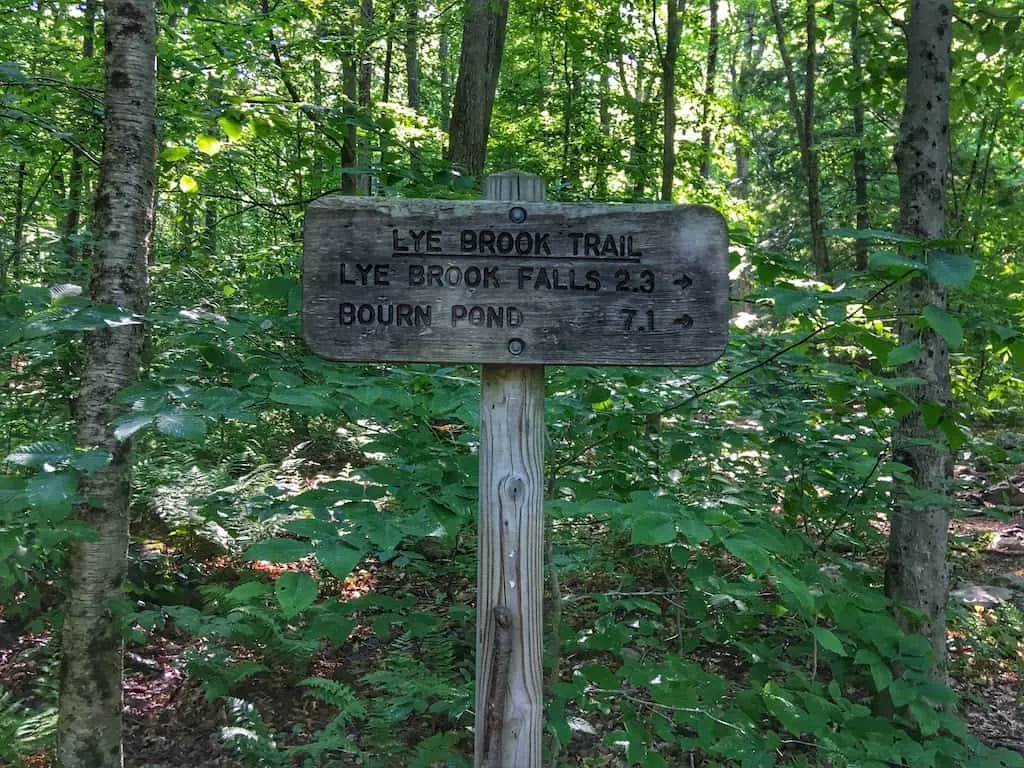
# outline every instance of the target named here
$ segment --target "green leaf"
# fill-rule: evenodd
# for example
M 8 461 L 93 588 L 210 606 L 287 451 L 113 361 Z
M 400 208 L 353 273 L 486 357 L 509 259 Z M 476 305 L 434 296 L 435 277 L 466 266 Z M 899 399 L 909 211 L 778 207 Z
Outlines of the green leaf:
M 972 258 L 964 254 L 944 252 L 931 252 L 928 261 L 928 273 L 934 281 L 944 286 L 956 288 L 966 287 L 971 281 L 976 271 L 976 264 Z
M 890 696 L 893 704 L 897 707 L 901 707 L 905 706 L 916 698 L 916 690 L 901 679 L 894 679 L 889 686 Z
M 683 515 L 678 518 L 677 523 L 678 528 L 690 545 L 698 545 L 712 539 L 712 533 L 710 529 L 702 520 L 695 516 L 695 512 L 691 510 L 686 510 Z
M 779 588 L 784 594 L 790 596 L 797 604 L 804 615 L 812 618 L 815 613 L 815 597 L 806 583 L 797 576 L 781 568 L 776 568 L 774 572 Z
M 930 736 L 936 733 L 939 728 L 939 719 L 937 714 L 933 707 L 921 699 L 910 701 L 909 708 L 918 725 L 923 736 Z
M 217 120 L 218 125 L 224 133 L 228 136 L 230 140 L 235 141 L 239 140 L 243 136 L 244 130 L 244 126 L 240 123 L 226 115 L 222 115 Z
M 586 664 L 581 668 L 580 672 L 586 680 L 595 684 L 600 688 L 611 690 L 619 689 L 619 683 L 617 678 L 606 666 L 598 664 Z
M 112 457 L 109 452 L 97 449 L 87 451 L 78 453 L 73 456 L 70 463 L 73 468 L 82 472 L 88 476 L 110 464 Z
M 319 613 L 310 623 L 307 634 L 314 638 L 324 638 L 337 647 L 342 646 L 357 626 L 358 622 L 329 613 Z
M 870 255 L 869 260 L 869 265 L 872 270 L 878 271 L 887 268 L 912 269 L 921 269 L 925 266 L 920 262 L 909 256 L 894 252 L 878 252 Z
M 162 161 L 171 163 L 176 162 L 186 157 L 190 151 L 188 147 L 176 146 L 167 146 L 160 154 L 160 160 Z
M 343 542 L 332 542 L 317 546 L 314 552 L 318 561 L 325 568 L 336 578 L 343 579 L 348 576 L 363 557 L 363 550 L 351 546 Z
M 27 496 L 31 505 L 50 515 L 65 516 L 71 513 L 72 505 L 80 499 L 77 494 L 78 480 L 78 473 L 71 471 L 60 472 L 42 472 L 29 479 L 26 485 Z
M 822 627 L 814 627 L 813 632 L 814 636 L 820 646 L 825 649 L 840 656 L 846 656 L 848 655 L 841 641 L 832 631 Z
M 958 320 L 937 306 L 930 304 L 924 308 L 922 313 L 929 326 L 937 333 L 945 339 L 950 348 L 957 348 L 961 345 L 963 338 L 962 328 Z
M 177 438 L 195 441 L 203 438 L 207 432 L 206 420 L 200 416 L 181 410 L 159 413 L 156 419 L 156 427 L 159 432 Z
M 917 238 L 902 233 L 876 229 L 865 229 L 861 230 L 850 228 L 836 228 L 825 231 L 825 235 L 832 237 L 840 237 L 864 240 L 876 240 L 892 242 L 909 243 L 915 243 L 920 242 Z
M 272 136 L 274 131 L 273 124 L 265 118 L 261 117 L 257 117 L 249 120 L 249 128 L 257 138 L 264 138 Z
M 180 177 L 178 184 L 180 190 L 187 194 L 195 194 L 198 190 L 198 183 L 194 177 L 186 174 Z
M 869 669 L 877 691 L 881 692 L 889 687 L 893 681 L 893 676 L 891 671 L 887 665 L 880 661 L 870 665 Z
M 1024 338 L 1015 341 L 1008 346 L 1013 360 L 1014 366 L 1020 371 L 1024 371 Z
M 766 297 L 773 299 L 773 312 L 778 316 L 812 310 L 817 307 L 819 297 L 817 291 L 807 291 L 788 288 L 773 288 L 763 292 Z
M 45 464 L 55 465 L 71 457 L 71 450 L 62 444 L 54 442 L 42 441 L 19 447 L 5 457 L 5 461 L 21 466 L 30 467 L 39 467 Z
M 265 583 L 260 581 L 251 581 L 239 585 L 234 588 L 224 596 L 224 602 L 238 605 L 251 602 L 256 598 L 266 595 L 269 590 L 269 586 Z
M 923 346 L 919 341 L 915 341 L 910 344 L 904 345 L 896 348 L 889 354 L 886 363 L 886 367 L 897 367 L 913 361 L 917 361 L 923 352 Z
M 213 156 L 219 153 L 221 149 L 221 142 L 216 137 L 204 134 L 199 134 L 196 139 L 197 147 L 200 152 L 209 156 Z
M 313 603 L 317 596 L 318 590 L 316 583 L 310 575 L 304 572 L 287 572 L 278 577 L 275 587 L 275 595 L 278 603 L 286 618 L 291 618 L 307 608 Z
M 115 438 L 120 441 L 127 440 L 137 432 L 152 425 L 155 419 L 154 414 L 146 414 L 144 415 L 131 415 L 118 418 L 115 422 Z
M 320 394 L 308 388 L 290 388 L 283 386 L 276 386 L 269 394 L 270 400 L 277 403 L 294 407 L 314 409 L 318 411 L 329 411 L 332 405 Z
M 722 543 L 729 552 L 748 565 L 755 574 L 763 574 L 769 569 L 771 561 L 766 553 L 765 547 L 756 541 L 756 531 L 754 537 L 742 534 L 725 538 Z
M 649 512 L 636 516 L 632 522 L 631 543 L 637 545 L 654 545 L 665 544 L 675 540 L 676 536 L 675 522 L 672 516 L 661 512 Z
M 294 562 L 309 554 L 312 548 L 308 542 L 291 539 L 269 539 L 257 543 L 244 553 L 243 559 L 253 561 L 259 560 L 279 563 L 287 563 Z

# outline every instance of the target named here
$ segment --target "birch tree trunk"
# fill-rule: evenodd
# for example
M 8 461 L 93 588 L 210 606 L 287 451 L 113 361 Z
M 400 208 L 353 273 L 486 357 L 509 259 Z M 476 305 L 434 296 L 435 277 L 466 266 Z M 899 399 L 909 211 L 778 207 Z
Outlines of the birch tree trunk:
M 137 378 L 144 326 L 126 324 L 87 333 L 79 399 L 76 407 L 77 439 L 79 446 L 106 450 L 113 458 L 108 466 L 81 481 L 80 495 L 88 501 L 77 508 L 77 516 L 96 530 L 95 540 L 78 542 L 69 549 L 67 560 L 68 594 L 62 631 L 57 761 L 61 768 L 114 768 L 122 765 L 121 728 L 123 638 L 116 605 L 122 598 L 128 536 L 129 469 L 130 447 L 115 438 L 112 423 L 118 411 L 113 397 Z M 91 290 L 92 301 L 142 313 L 147 302 L 147 260 L 153 221 L 155 137 L 155 8 L 152 0 L 106 0 L 104 17 L 105 77 L 103 153 L 94 210 L 94 259 Z
M 449 131 L 449 160 L 460 166 L 470 175 L 478 177 L 482 174 L 485 162 L 488 136 L 505 41 L 509 1 L 505 0 L 465 0 L 464 12 L 462 46 Z
M 913 489 L 945 495 L 952 468 L 952 455 L 939 429 L 927 427 L 921 410 L 916 409 L 899 421 L 892 436 L 894 459 L 910 467 L 914 488 L 899 488 L 892 515 L 886 574 L 886 593 L 919 613 L 921 618 L 907 619 L 907 627 L 930 640 L 934 656 L 934 676 L 942 680 L 945 675 L 945 609 L 948 593 L 948 508 L 940 503 L 913 501 Z M 895 152 L 900 192 L 900 231 L 924 240 L 942 239 L 945 231 L 945 187 L 948 164 L 948 104 L 950 92 L 952 0 L 912 0 L 907 28 L 908 75 L 900 133 Z M 901 370 L 901 375 L 921 378 L 922 382 L 907 391 L 916 403 L 932 403 L 948 409 L 952 402 L 947 342 L 927 325 L 919 326 L 914 322 L 928 306 L 946 309 L 947 289 L 920 275 L 906 283 L 900 296 L 899 335 L 901 345 L 919 342 L 923 349 L 919 359 Z

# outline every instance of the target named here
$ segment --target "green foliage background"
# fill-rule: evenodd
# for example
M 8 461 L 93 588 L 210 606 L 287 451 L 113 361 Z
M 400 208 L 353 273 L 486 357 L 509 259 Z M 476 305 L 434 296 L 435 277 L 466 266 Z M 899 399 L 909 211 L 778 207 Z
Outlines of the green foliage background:
M 110 459 L 72 441 L 71 424 L 83 335 L 108 323 L 145 322 L 149 333 L 143 381 L 121 394 L 120 434 L 135 443 L 134 514 L 138 541 L 168 543 L 175 555 L 134 576 L 122 614 L 137 643 L 161 631 L 198 638 L 180 664 L 222 713 L 224 744 L 250 765 L 467 765 L 471 750 L 478 399 L 477 371 L 468 367 L 329 364 L 306 353 L 299 332 L 302 211 L 307 202 L 341 187 L 341 172 L 356 174 L 380 196 L 472 197 L 476 183 L 444 160 L 445 130 L 461 27 L 458 6 L 418 6 L 421 103 L 404 103 L 405 5 L 380 3 L 367 27 L 353 2 L 163 3 L 160 18 L 160 177 L 149 311 L 143 319 L 87 301 L 89 227 L 68 233 L 73 150 L 79 153 L 87 202 L 101 143 L 101 59 L 82 56 L 83 11 L 73 4 L 4 2 L 0 59 L 0 245 L 5 269 L 0 287 L 0 454 L 0 618 L 14 634 L 59 624 L 62 546 L 90 532 L 71 519 L 79 479 Z M 700 176 L 700 104 L 708 34 L 706 8 L 687 7 L 680 65 L 677 199 L 716 205 L 729 219 L 736 316 L 727 354 L 702 369 L 548 368 L 548 573 L 557 572 L 559 591 L 548 595 L 546 748 L 551 765 L 710 765 L 954 766 L 1021 765 L 1018 756 L 985 748 L 966 729 L 951 689 L 929 682 L 927 646 L 899 630 L 881 590 L 882 524 L 893 482 L 908 470 L 890 460 L 888 440 L 894 421 L 917 404 L 963 457 L 1004 465 L 1024 461 L 1020 448 L 993 439 L 1024 420 L 1024 261 L 1018 233 L 1024 160 L 1024 70 L 1019 8 L 969 3 L 958 9 L 948 241 L 920 244 L 889 232 L 898 205 L 891 155 L 901 107 L 905 52 L 898 26 L 903 7 L 872 6 L 860 12 L 870 71 L 862 91 L 850 79 L 849 4 L 819 4 L 819 147 L 835 271 L 826 285 L 811 278 L 798 156 L 765 4 L 745 1 L 726 6 L 712 115 L 713 171 Z M 643 201 L 656 197 L 661 164 L 659 59 L 665 25 L 661 6 L 516 0 L 488 148 L 491 169 L 519 168 L 547 177 L 553 199 Z M 916 266 L 907 255 L 922 256 L 931 277 L 953 289 L 949 312 L 919 317 L 951 343 L 955 409 L 907 402 L 896 368 L 916 354 L 893 338 L 893 287 Z M 312 733 L 271 723 L 249 699 L 248 681 L 283 678 L 332 712 Z M 0 691 L 0 759 L 14 761 L 44 743 L 52 696 L 21 703 Z M 850 104 L 865 99 L 872 231 L 853 230 Z M 373 645 L 372 660 L 341 681 L 315 675 L 313 662 L 328 649 L 349 653 L 362 642 Z M 375 72 L 370 103 L 354 104 L 341 94 L 340 71 L 366 50 Z M 331 590 L 369 563 L 382 574 L 381 589 L 341 602 Z M 340 171 L 340 136 L 357 130 L 361 165 Z M 1012 635 L 990 640 L 989 653 L 1019 666 Z M 214 555 L 233 558 L 228 583 L 209 581 Z M 870 244 L 871 270 L 853 271 L 853 242 Z M 303 564 L 270 577 L 245 565 L 256 561 Z M 749 196 L 740 194 L 736 159 L 750 158 Z M 389 37 L 394 57 L 389 100 L 381 79 Z M 799 43 L 798 8 L 786 33 Z M 452 44 L 443 60 L 434 44 L 443 36 Z M 954 616 L 971 633 L 985 628 Z

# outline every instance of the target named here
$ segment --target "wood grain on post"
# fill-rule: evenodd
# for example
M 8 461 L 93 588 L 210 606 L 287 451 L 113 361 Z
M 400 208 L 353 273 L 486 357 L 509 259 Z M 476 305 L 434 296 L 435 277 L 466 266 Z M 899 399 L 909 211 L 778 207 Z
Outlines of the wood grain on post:
M 542 634 L 544 411 L 544 368 L 540 365 L 483 365 L 481 372 L 481 413 L 476 685 L 475 762 L 477 768 L 539 768 L 541 761 L 542 727 Z M 544 200 L 544 180 L 538 177 L 511 171 L 486 178 L 484 195 L 490 200 L 535 202 Z

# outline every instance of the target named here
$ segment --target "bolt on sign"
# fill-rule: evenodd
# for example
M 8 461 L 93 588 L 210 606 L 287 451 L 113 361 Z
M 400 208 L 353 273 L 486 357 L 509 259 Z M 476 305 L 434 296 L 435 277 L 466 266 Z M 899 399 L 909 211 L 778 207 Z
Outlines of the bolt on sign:
M 330 360 L 459 363 L 634 365 L 704 365 L 717 359 L 726 347 L 728 318 L 727 227 L 716 210 L 698 205 L 628 205 L 353 198 L 334 195 L 312 203 L 307 210 L 304 240 L 304 338 L 313 352 Z

